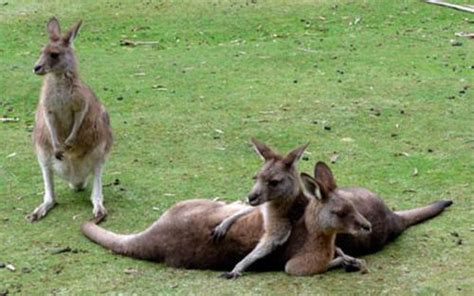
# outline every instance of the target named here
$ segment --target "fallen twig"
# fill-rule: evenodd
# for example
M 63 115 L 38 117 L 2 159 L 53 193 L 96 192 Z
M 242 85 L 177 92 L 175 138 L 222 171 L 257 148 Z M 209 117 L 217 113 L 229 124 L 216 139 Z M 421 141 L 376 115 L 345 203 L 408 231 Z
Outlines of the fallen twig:
M 299 47 L 301 48 L 297 48 L 297 50 L 300 50 L 305 52 L 314 53 L 319 53 L 317 52 L 319 51 L 308 48 L 305 48 Z
M 122 39 L 121 41 L 120 39 L 120 45 L 123 46 L 131 46 L 148 45 L 155 45 L 159 44 L 159 41 L 134 41 L 126 39 Z
M 461 37 L 462 37 L 474 39 L 474 33 L 467 33 L 463 32 L 459 32 L 454 34 L 456 35 L 454 36 Z
M 450 8 L 453 9 L 465 12 L 474 13 L 474 7 L 471 5 L 461 5 L 453 4 L 446 2 L 438 0 L 423 0 L 425 3 L 437 5 Z
M 19 120 L 19 118 L 17 117 L 10 118 L 6 117 L 2 117 L 1 119 L 0 117 L 0 121 L 3 122 L 18 122 Z
M 67 252 L 71 252 L 72 251 L 70 247 L 57 247 L 49 249 L 49 253 L 53 255 L 59 254 Z

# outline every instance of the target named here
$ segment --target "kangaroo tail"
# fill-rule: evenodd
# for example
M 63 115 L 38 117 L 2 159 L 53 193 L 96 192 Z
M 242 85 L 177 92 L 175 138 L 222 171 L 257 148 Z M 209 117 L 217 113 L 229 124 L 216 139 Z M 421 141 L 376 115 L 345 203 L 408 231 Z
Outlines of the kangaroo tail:
M 96 219 L 89 221 L 85 222 L 81 227 L 81 231 L 87 238 L 96 243 L 102 246 L 107 249 L 111 250 L 116 253 L 130 256 L 134 256 L 132 255 L 129 249 L 130 242 L 135 235 L 122 235 L 114 233 L 103 228 L 97 225 L 102 219 Z
M 394 212 L 403 219 L 406 227 L 407 227 L 423 222 L 436 216 L 443 212 L 445 208 L 449 207 L 453 202 L 450 200 L 439 200 L 441 201 L 436 201 L 427 206 L 408 210 Z

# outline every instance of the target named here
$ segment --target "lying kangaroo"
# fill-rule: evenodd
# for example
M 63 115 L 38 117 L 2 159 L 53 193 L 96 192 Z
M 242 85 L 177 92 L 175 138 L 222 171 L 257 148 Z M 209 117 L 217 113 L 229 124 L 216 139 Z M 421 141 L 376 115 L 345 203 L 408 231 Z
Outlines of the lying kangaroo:
M 358 235 L 343 233 L 337 235 L 336 246 L 340 248 L 337 253 L 343 260 L 335 260 L 330 267 L 334 267 L 341 264 L 349 269 L 356 267 L 351 265 L 351 258 L 346 255 L 355 256 L 360 256 L 376 252 L 399 235 L 406 229 L 411 226 L 437 216 L 453 203 L 449 200 L 441 200 L 424 207 L 403 211 L 392 212 L 377 195 L 364 188 L 357 187 L 345 188 L 338 188 L 336 182 L 330 169 L 324 162 L 318 162 L 315 166 L 315 181 L 331 193 L 352 203 L 358 212 L 359 212 L 372 224 L 372 232 L 358 233 Z M 218 225 L 219 236 L 224 236 L 225 234 L 237 220 L 230 217 Z M 238 216 L 234 215 L 238 218 L 242 217 L 243 215 Z
M 112 144 L 112 134 L 108 114 L 91 89 L 80 80 L 77 67 L 77 63 L 72 46 L 73 41 L 77 34 L 81 25 L 81 20 L 61 37 L 60 28 L 57 18 L 52 17 L 47 25 L 47 31 L 49 38 L 49 42 L 42 50 L 40 57 L 33 70 L 36 75 L 45 75 L 36 114 L 36 122 L 33 133 L 33 140 L 44 181 L 44 202 L 26 217 L 31 222 L 41 219 L 56 204 L 54 190 L 53 170 L 61 177 L 68 181 L 71 187 L 76 190 L 82 190 L 86 185 L 87 177 L 93 172 L 94 178 L 92 191 L 93 213 L 96 217 L 106 215 L 106 210 L 103 205 L 102 187 L 101 178 L 103 164 Z
M 453 203 L 449 200 L 441 200 L 424 207 L 403 211 L 393 212 L 386 206 L 382 199 L 372 192 L 364 188 L 357 187 L 345 188 L 338 188 L 332 173 L 328 166 L 322 162 L 318 162 L 315 166 L 314 172 L 316 181 L 326 180 L 330 179 L 334 181 L 326 185 L 329 190 L 351 202 L 355 207 L 372 225 L 372 232 L 368 233 L 362 233 L 358 235 L 346 234 L 337 235 L 336 244 L 345 253 L 352 256 L 359 256 L 376 252 L 389 242 L 393 240 L 409 227 L 416 224 L 437 216 Z
M 290 235 L 294 222 L 291 213 L 294 204 L 301 204 L 305 202 L 294 203 L 298 199 L 306 199 L 302 191 L 300 178 L 296 167 L 296 163 L 306 149 L 307 145 L 301 147 L 294 150 L 284 157 L 277 154 L 269 147 L 255 139 L 251 140 L 256 151 L 266 163 L 261 170 L 254 178 L 256 182 L 248 197 L 250 205 L 255 206 L 259 206 L 259 210 L 263 213 L 263 220 L 264 234 L 257 245 L 254 250 L 235 266 L 232 271 L 222 275 L 226 278 L 231 279 L 239 277 L 241 273 L 258 260 L 266 256 L 275 250 L 279 246 L 286 242 Z M 246 208 L 227 218 L 213 230 L 211 234 L 215 242 L 221 240 L 232 224 L 241 217 L 251 212 L 253 208 Z M 359 217 L 361 220 L 365 218 Z
M 370 223 L 346 200 L 334 195 L 307 175 L 301 180 L 294 165 L 305 147 L 297 148 L 284 157 L 276 153 L 260 142 L 253 141 L 257 151 L 265 158 L 265 162 L 256 179 L 256 183 L 249 198 L 252 205 L 256 205 L 268 200 L 264 207 L 252 208 L 243 205 L 204 200 L 193 200 L 180 202 L 167 211 L 153 224 L 147 229 L 137 234 L 121 235 L 110 232 L 96 225 L 99 220 L 87 222 L 81 226 L 82 233 L 91 240 L 117 253 L 137 258 L 162 262 L 174 267 L 205 269 L 226 269 L 241 261 L 244 256 L 250 253 L 229 276 L 234 277 L 248 266 L 260 258 L 255 267 L 269 269 L 284 268 L 287 273 L 294 275 L 308 275 L 326 271 L 334 256 L 334 243 L 336 233 L 345 232 L 356 234 L 370 229 Z M 247 214 L 238 219 L 219 244 L 214 243 L 209 234 L 218 224 L 228 217 L 247 210 Z M 303 192 L 302 182 L 308 188 Z M 262 257 L 274 250 L 270 256 Z

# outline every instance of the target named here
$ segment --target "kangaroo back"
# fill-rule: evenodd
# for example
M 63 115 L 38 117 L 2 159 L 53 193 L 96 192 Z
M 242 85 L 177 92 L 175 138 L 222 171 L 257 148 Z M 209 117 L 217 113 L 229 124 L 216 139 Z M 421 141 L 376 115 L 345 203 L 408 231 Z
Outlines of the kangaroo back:
M 400 211 L 396 211 L 395 214 L 399 216 L 403 219 L 406 228 L 407 228 L 413 225 L 423 222 L 436 216 L 443 212 L 445 208 L 449 207 L 453 202 L 449 200 L 439 200 L 441 201 L 436 201 L 427 206 L 408 210 Z

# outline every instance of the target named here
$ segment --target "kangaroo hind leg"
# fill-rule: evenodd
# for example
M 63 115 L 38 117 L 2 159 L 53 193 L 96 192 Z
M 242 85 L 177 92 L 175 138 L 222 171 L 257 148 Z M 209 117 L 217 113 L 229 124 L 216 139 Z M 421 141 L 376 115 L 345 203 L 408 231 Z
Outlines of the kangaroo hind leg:
M 34 222 L 39 220 L 43 218 L 56 204 L 54 192 L 54 184 L 53 171 L 50 157 L 47 157 L 43 151 L 38 151 L 38 160 L 41 170 L 43 178 L 44 184 L 44 192 L 43 201 L 33 212 L 26 216 L 26 219 L 30 222 Z

